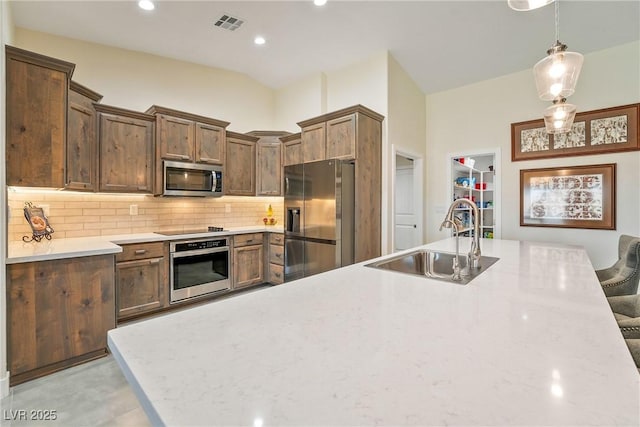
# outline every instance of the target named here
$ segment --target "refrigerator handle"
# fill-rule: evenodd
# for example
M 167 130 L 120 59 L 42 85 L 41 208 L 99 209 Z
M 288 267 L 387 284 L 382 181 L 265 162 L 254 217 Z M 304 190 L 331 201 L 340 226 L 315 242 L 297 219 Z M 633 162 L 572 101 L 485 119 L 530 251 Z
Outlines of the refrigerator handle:
M 289 193 L 289 178 L 287 177 L 285 177 L 285 195 Z

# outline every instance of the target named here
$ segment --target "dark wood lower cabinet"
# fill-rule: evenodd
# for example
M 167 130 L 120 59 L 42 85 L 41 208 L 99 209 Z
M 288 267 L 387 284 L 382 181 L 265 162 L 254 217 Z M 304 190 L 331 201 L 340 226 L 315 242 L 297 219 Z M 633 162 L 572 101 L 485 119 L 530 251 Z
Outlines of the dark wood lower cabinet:
M 116 257 L 117 317 L 119 321 L 156 311 L 167 306 L 168 276 L 168 248 L 166 243 L 159 242 L 155 243 L 148 243 L 123 245 L 123 252 Z
M 115 327 L 114 272 L 114 255 L 102 255 L 97 256 L 7 265 L 7 300 L 8 364 L 11 375 L 11 386 L 107 354 L 107 331 Z

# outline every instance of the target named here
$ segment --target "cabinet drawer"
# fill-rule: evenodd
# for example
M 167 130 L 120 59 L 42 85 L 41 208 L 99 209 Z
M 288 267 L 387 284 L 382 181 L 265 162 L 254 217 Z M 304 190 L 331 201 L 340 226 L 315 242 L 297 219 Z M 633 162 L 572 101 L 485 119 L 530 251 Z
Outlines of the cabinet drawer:
M 263 233 L 253 233 L 251 234 L 243 234 L 234 236 L 234 246 L 237 247 L 262 244 L 263 242 Z
M 122 253 L 116 254 L 116 262 L 128 261 L 131 260 L 151 258 L 158 258 L 164 256 L 164 242 L 155 242 L 153 243 L 144 243 L 138 244 L 122 245 L 123 251 Z
M 269 243 L 273 245 L 284 245 L 284 235 L 279 233 L 271 233 L 269 239 Z
M 275 264 L 284 265 L 284 247 L 282 246 L 275 245 L 271 244 L 269 250 L 269 262 Z
M 271 263 L 269 267 L 269 282 L 275 284 L 282 284 L 284 280 L 284 266 Z

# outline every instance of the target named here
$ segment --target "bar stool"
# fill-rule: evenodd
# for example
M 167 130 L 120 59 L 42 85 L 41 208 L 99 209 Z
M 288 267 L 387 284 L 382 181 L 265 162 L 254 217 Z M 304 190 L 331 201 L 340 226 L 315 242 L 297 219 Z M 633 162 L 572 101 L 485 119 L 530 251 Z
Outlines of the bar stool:
M 618 251 L 619 257 L 618 261 L 608 268 L 595 271 L 600 282 L 604 292 L 607 297 L 623 295 L 629 295 L 636 294 L 640 277 L 640 238 L 626 235 L 621 235 L 619 239 Z

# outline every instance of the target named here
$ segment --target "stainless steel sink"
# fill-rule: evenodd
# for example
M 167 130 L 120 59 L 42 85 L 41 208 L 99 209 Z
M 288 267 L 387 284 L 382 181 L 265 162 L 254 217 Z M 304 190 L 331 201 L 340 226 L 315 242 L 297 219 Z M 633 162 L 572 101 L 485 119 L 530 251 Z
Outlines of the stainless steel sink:
M 369 264 L 365 266 L 388 270 L 445 281 L 450 283 L 467 284 L 483 272 L 489 267 L 499 260 L 499 258 L 485 256 L 481 256 L 480 261 L 480 268 L 468 270 L 466 254 L 460 254 L 459 259 L 459 265 L 462 271 L 462 276 L 460 280 L 453 280 L 453 262 L 456 253 L 441 252 L 422 249 Z

